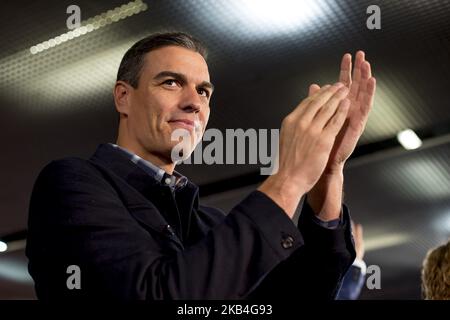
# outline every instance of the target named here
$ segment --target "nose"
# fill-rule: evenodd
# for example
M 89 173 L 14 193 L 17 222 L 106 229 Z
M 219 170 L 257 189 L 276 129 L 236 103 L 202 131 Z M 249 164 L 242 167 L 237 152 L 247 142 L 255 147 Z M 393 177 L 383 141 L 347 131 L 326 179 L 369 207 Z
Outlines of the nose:
M 199 95 L 196 88 L 186 88 L 183 97 L 181 104 L 181 109 L 186 112 L 193 113 L 197 113 L 200 111 L 202 103 Z

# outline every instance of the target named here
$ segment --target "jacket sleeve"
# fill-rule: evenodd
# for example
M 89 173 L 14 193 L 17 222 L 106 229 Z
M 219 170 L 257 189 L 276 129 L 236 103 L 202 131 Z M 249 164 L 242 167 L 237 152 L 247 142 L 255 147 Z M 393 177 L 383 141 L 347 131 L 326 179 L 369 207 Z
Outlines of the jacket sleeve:
M 350 217 L 347 207 L 343 205 L 342 217 L 341 222 L 337 227 L 332 229 L 321 226 L 314 220 L 314 212 L 305 200 L 298 223 L 298 227 L 301 232 L 304 241 L 304 245 L 298 249 L 287 259 L 278 264 L 258 288 L 249 295 L 248 299 L 263 299 L 274 297 L 274 291 L 277 298 L 294 300 L 301 299 L 317 299 L 328 300 L 335 299 L 343 278 L 355 258 L 356 254 L 350 227 Z M 289 275 L 289 281 L 286 281 L 286 275 Z
M 129 213 L 114 189 L 100 173 L 79 159 L 65 159 L 52 162 L 43 169 L 34 186 L 29 209 L 29 231 L 26 252 L 29 259 L 29 271 L 34 279 L 38 297 L 46 299 L 77 298 L 113 298 L 131 300 L 142 299 L 237 299 L 245 297 L 258 286 L 271 270 L 302 246 L 303 240 L 299 230 L 279 206 L 261 192 L 255 191 L 240 203 L 200 241 L 184 250 L 174 251 L 168 254 L 154 236 L 141 227 Z M 75 264 L 81 269 L 81 288 L 72 290 L 67 289 L 68 274 L 67 267 Z

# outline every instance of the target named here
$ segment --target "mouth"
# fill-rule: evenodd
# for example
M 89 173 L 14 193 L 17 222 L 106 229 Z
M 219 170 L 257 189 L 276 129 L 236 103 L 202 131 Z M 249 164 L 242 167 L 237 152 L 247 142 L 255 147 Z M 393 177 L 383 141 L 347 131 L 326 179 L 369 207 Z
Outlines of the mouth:
M 168 121 L 170 124 L 180 127 L 184 128 L 190 131 L 194 131 L 200 124 L 196 121 L 195 122 L 187 119 L 177 119 Z

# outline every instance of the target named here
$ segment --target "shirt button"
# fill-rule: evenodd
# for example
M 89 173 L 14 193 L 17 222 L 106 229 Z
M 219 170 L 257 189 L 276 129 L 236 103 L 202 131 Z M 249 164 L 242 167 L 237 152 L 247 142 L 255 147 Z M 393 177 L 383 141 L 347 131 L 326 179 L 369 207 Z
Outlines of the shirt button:
M 169 185 L 171 182 L 171 180 L 168 176 L 167 179 L 166 177 L 164 181 L 166 185 Z
M 292 236 L 283 236 L 282 241 L 281 239 L 281 244 L 284 249 L 288 249 L 292 247 L 294 243 L 294 240 Z

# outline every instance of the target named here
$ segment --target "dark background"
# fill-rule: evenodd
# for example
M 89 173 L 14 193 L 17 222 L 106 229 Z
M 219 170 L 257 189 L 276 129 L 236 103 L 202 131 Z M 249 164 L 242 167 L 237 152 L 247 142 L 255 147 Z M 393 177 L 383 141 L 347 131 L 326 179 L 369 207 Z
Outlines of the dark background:
M 282 120 L 305 96 L 310 83 L 336 83 L 341 55 L 361 49 L 365 50 L 378 85 L 373 111 L 354 157 L 348 163 L 345 173 L 345 199 L 355 220 L 364 225 L 366 246 L 366 263 L 381 266 L 381 290 L 363 290 L 362 299 L 420 299 L 420 267 L 427 250 L 446 240 L 450 234 L 450 89 L 450 1 L 417 0 L 399 1 L 283 1 L 208 0 L 190 1 L 145 1 L 148 9 L 115 22 L 104 17 L 104 26 L 37 54 L 30 54 L 31 47 L 69 31 L 66 26 L 66 7 L 76 3 L 81 9 L 82 22 L 127 3 L 119 1 L 43 1 L 17 0 L 3 2 L 0 14 L 0 124 L 2 141 L 0 163 L 0 239 L 9 243 L 9 251 L 0 254 L 0 299 L 34 299 L 33 284 L 27 272 L 24 251 L 28 204 L 33 184 L 41 168 L 50 160 L 67 156 L 89 157 L 99 143 L 116 141 L 117 118 L 112 99 L 112 88 L 121 56 L 134 42 L 155 31 L 176 30 L 188 32 L 201 39 L 209 49 L 210 75 L 217 88 L 212 100 L 209 128 L 278 129 Z M 177 168 L 200 186 L 204 202 L 228 210 L 253 189 L 262 179 L 257 165 L 184 165 Z M 423 140 L 422 148 L 408 152 L 395 141 L 396 133 L 407 128 L 415 130 Z M 368 30 L 366 9 L 371 3 L 381 7 L 381 30 Z M 141 4 L 136 2 L 133 10 L 139 11 Z

